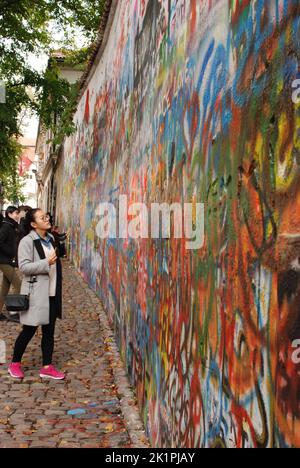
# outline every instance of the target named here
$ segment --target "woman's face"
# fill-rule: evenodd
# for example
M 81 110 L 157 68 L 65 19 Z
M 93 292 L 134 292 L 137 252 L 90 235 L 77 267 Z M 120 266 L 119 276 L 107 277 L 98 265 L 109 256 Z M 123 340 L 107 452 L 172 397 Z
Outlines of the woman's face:
M 50 219 L 48 215 L 46 215 L 46 213 L 41 210 L 40 210 L 36 212 L 35 217 L 35 222 L 32 223 L 32 227 L 35 229 L 43 230 L 46 231 L 51 228 L 51 225 L 49 219 Z
M 20 212 L 18 211 L 14 211 L 14 212 L 9 214 L 8 216 L 12 219 L 18 223 L 20 218 Z

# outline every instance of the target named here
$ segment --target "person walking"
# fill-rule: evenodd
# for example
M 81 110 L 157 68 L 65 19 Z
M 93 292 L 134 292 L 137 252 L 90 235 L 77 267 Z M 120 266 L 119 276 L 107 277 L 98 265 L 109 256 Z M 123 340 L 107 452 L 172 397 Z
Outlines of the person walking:
M 6 211 L 5 216 L 1 224 L 0 231 L 0 270 L 3 275 L 0 297 L 0 321 L 8 320 L 7 317 L 2 313 L 5 300 L 10 290 L 11 286 L 13 286 L 16 294 L 19 294 L 21 286 L 21 281 L 17 271 L 17 249 L 18 233 L 19 209 L 13 206 L 9 206 Z
M 50 226 L 49 218 L 40 208 L 29 211 L 26 215 L 25 224 L 27 235 L 19 242 L 18 259 L 20 271 L 24 274 L 21 291 L 22 294 L 29 295 L 29 310 L 20 313 L 20 322 L 23 326 L 23 330 L 17 339 L 15 344 L 12 362 L 8 369 L 11 377 L 18 379 L 24 378 L 21 362 L 24 354 L 29 343 L 40 325 L 42 329 L 42 340 L 41 344 L 43 360 L 43 366 L 40 372 L 40 377 L 61 380 L 65 379 L 65 374 L 57 370 L 53 365 L 52 360 L 54 349 L 54 341 L 55 327 L 57 318 L 62 318 L 62 272 L 61 263 L 55 251 L 55 244 L 53 236 L 48 233 Z

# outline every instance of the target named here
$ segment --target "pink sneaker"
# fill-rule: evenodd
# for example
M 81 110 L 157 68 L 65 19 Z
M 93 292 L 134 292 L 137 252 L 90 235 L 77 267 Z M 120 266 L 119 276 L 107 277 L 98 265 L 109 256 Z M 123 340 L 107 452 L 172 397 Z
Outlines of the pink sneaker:
M 56 380 L 64 380 L 65 378 L 65 374 L 60 372 L 52 365 L 51 365 L 47 368 L 43 367 L 40 372 L 40 377 L 43 378 L 48 378 Z
M 21 380 L 24 379 L 25 375 L 23 371 L 22 370 L 21 363 L 11 363 L 8 368 L 8 371 L 12 378 L 19 379 Z

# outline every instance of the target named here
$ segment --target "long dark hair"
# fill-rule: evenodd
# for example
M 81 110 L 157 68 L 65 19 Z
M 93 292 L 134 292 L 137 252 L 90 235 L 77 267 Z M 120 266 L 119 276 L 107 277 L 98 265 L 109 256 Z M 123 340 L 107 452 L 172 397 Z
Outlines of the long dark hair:
M 31 225 L 31 223 L 35 222 L 35 216 L 38 211 L 42 211 L 41 210 L 40 208 L 36 208 L 34 209 L 30 209 L 26 214 L 24 221 L 22 225 L 22 229 L 21 238 L 22 238 L 29 234 L 33 229 L 33 228 Z
M 5 215 L 6 218 L 9 218 L 9 215 L 14 214 L 12 213 L 18 212 L 19 214 L 19 209 L 17 207 L 13 206 L 9 206 L 6 210 Z

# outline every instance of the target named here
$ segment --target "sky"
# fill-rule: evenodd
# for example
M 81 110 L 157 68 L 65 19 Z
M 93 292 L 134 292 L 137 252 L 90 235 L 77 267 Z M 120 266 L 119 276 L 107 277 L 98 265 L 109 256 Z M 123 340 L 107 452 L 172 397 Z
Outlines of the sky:
M 29 117 L 26 119 L 26 123 L 24 125 L 24 137 L 28 138 L 31 140 L 36 140 L 38 128 L 38 118 L 35 116 L 31 116 L 33 117 Z
M 28 115 L 24 120 L 23 129 L 24 137 L 31 139 L 36 140 L 39 122 L 37 115 L 31 115 L 33 116 Z M 32 68 L 39 71 L 43 71 L 47 67 L 48 57 L 46 54 L 42 54 L 39 56 L 29 55 L 29 61 Z

